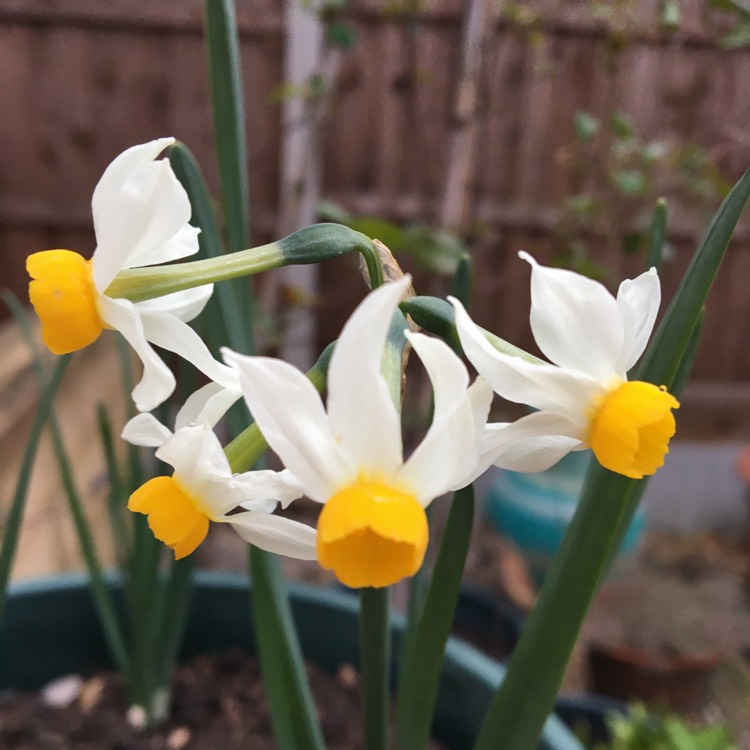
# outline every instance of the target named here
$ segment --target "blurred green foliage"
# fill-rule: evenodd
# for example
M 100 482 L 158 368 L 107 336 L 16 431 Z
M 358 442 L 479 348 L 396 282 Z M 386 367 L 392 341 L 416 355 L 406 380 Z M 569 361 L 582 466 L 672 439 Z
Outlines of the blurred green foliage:
M 669 139 L 646 140 L 639 135 L 630 117 L 622 111 L 615 110 L 602 120 L 585 111 L 577 111 L 573 120 L 574 139 L 558 154 L 565 176 L 566 190 L 556 228 L 556 263 L 604 281 L 611 275 L 608 267 L 600 261 L 602 240 L 609 249 L 629 254 L 645 253 L 648 243 L 649 224 L 656 199 L 668 195 L 671 213 L 702 217 L 709 214 L 712 206 L 725 195 L 729 187 L 706 150 L 695 144 Z
M 674 714 L 659 717 L 649 713 L 641 704 L 632 707 L 628 716 L 612 716 L 608 723 L 613 738 L 610 744 L 596 746 L 594 750 L 738 750 L 737 746 L 733 743 L 725 726 L 721 725 L 702 727 L 691 727 L 680 717 Z

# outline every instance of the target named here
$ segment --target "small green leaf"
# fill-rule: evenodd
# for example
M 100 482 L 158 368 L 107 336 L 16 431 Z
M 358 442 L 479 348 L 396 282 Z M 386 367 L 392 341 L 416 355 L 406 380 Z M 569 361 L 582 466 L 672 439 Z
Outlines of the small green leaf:
M 592 196 L 586 193 L 580 193 L 568 196 L 565 200 L 565 204 L 567 209 L 572 212 L 587 217 L 594 217 L 600 208 L 596 199 Z
M 412 258 L 426 270 L 445 276 L 452 276 L 456 273 L 458 266 L 466 252 L 466 247 L 459 237 L 453 233 L 445 230 L 419 226 L 412 226 L 405 230 L 402 245 L 394 247 L 399 252 Z
M 746 22 L 741 22 L 734 29 L 722 37 L 720 41 L 722 48 L 730 50 L 742 48 L 750 45 L 750 23 Z
M 322 201 L 318 204 L 317 213 L 321 221 L 343 224 L 349 226 L 353 218 L 351 214 L 338 204 L 331 201 Z
M 388 221 L 372 217 L 360 217 L 351 219 L 345 223 L 352 229 L 371 238 L 381 240 L 391 251 L 398 252 L 405 242 L 404 231 L 402 228 Z
M 644 193 L 647 185 L 645 177 L 642 172 L 634 169 L 616 170 L 611 176 L 611 181 L 618 191 L 627 196 L 638 196 Z
M 668 31 L 676 31 L 680 27 L 682 16 L 680 5 L 678 0 L 663 0 L 660 16 L 660 24 L 662 28 Z
M 583 143 L 590 142 L 597 134 L 600 128 L 600 124 L 599 120 L 586 111 L 577 111 L 574 116 L 574 130 L 576 139 Z
M 633 137 L 634 131 L 632 122 L 627 115 L 618 111 L 616 111 L 611 114 L 609 121 L 610 128 L 615 135 L 620 139 L 629 139 Z
M 326 42 L 332 46 L 338 47 L 344 50 L 352 50 L 357 44 L 358 40 L 358 36 L 355 29 L 351 25 L 344 23 L 334 23 L 327 26 L 326 31 Z
M 643 160 L 648 168 L 653 166 L 666 157 L 669 152 L 668 148 L 665 143 L 658 141 L 647 143 L 643 148 L 642 155 Z

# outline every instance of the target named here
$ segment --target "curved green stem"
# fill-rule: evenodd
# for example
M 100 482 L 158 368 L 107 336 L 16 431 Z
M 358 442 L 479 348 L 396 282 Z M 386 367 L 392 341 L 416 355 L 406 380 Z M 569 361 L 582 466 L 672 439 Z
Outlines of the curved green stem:
M 362 234 L 342 225 L 332 224 L 317 224 L 302 229 L 278 241 L 253 248 L 197 261 L 125 270 L 121 271 L 106 290 L 107 297 L 126 298 L 134 302 L 146 300 L 206 284 L 232 279 L 287 265 L 316 263 L 345 255 L 351 252 L 359 252 L 364 257 L 373 289 L 383 283 L 383 273 L 375 247 L 371 240 Z

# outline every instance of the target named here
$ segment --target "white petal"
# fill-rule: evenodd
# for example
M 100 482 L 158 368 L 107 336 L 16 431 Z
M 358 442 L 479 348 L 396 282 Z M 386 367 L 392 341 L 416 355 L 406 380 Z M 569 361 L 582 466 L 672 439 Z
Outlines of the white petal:
M 624 280 L 618 289 L 617 302 L 623 319 L 624 329 L 624 344 L 618 364 L 618 375 L 624 379 L 627 372 L 638 360 L 646 347 L 655 323 L 661 300 L 661 288 L 656 268 L 651 269 L 632 280 Z
M 238 492 L 245 492 L 245 498 L 238 504 L 244 508 L 252 511 L 261 510 L 259 503 L 266 499 L 272 499 L 274 503 L 279 502 L 285 509 L 292 501 L 301 497 L 304 493 L 302 486 L 287 469 L 279 472 L 270 470 L 258 470 L 235 475 L 233 480 Z
M 344 326 L 338 340 L 329 366 L 327 380 L 328 397 L 327 404 L 331 429 L 344 454 L 368 473 L 390 476 L 402 465 L 402 450 L 400 417 L 391 399 L 387 385 L 381 373 L 381 364 L 387 335 L 395 308 L 411 281 L 408 276 L 397 282 L 386 283 L 365 297 Z
M 175 142 L 174 137 L 166 137 L 131 147 L 120 154 L 106 168 L 94 191 L 92 199 L 92 207 L 95 213 L 101 200 L 106 201 L 108 195 L 120 191 L 130 176 L 142 165 L 153 161 L 163 151 Z
M 494 395 L 491 387 L 483 377 L 477 377 L 468 390 L 468 394 L 471 405 L 475 426 L 476 435 L 480 435 L 483 431 L 488 419 L 492 400 Z
M 204 424 L 213 428 L 217 423 L 242 395 L 239 385 L 236 389 L 229 389 L 217 383 L 211 382 L 191 394 L 178 412 L 175 419 L 175 431 L 187 426 L 195 424 Z
M 528 261 L 532 266 L 531 285 L 531 326 L 536 342 L 544 354 L 556 365 L 586 373 L 602 381 L 608 381 L 616 371 L 616 365 L 622 349 L 624 337 L 622 318 L 616 301 L 602 284 L 572 271 L 541 266 L 527 253 L 519 253 L 520 257 Z
M 168 160 L 152 161 L 157 149 L 170 144 L 173 139 L 164 139 L 124 152 L 108 169 L 94 192 L 92 207 L 97 244 L 93 259 L 93 277 L 96 288 L 102 294 L 116 274 L 124 268 L 164 262 L 196 252 L 198 248 L 197 231 L 185 229 L 191 216 L 191 207 L 186 193 L 172 171 Z
M 248 513 L 232 516 L 230 523 L 237 532 L 245 541 L 269 552 L 299 559 L 310 560 L 316 559 L 316 533 L 314 529 L 306 525 L 284 517 L 260 513 Z
M 187 491 L 209 504 L 213 515 L 223 514 L 227 508 L 220 504 L 221 499 L 204 491 L 206 482 L 220 478 L 231 479 L 232 474 L 228 461 L 219 441 L 211 429 L 204 425 L 197 425 L 180 429 L 156 451 L 156 457 L 174 467 L 174 476 Z
M 353 481 L 356 476 L 356 467 L 349 465 L 333 437 L 320 396 L 308 379 L 294 367 L 283 361 L 262 357 L 251 357 L 240 355 L 227 348 L 222 348 L 223 359 L 239 373 L 241 386 L 246 403 L 267 442 L 282 460 L 284 464 L 302 484 L 308 497 L 321 502 L 328 500 L 337 490 Z
M 601 387 L 598 381 L 584 374 L 544 363 L 535 363 L 500 352 L 491 345 L 479 327 L 473 322 L 460 302 L 453 298 L 449 298 L 455 309 L 457 330 L 465 355 L 498 395 L 511 401 L 530 405 L 535 408 L 560 412 L 572 419 L 586 420 L 586 412 L 593 397 Z
M 273 512 L 279 503 L 285 508 L 294 500 L 302 496 L 303 491 L 301 486 L 288 471 L 257 470 L 231 476 L 210 474 L 202 482 L 199 488 L 201 500 L 210 508 L 216 517 L 221 517 L 232 509 L 243 508 L 250 511 L 268 513 Z
M 485 424 L 480 434 L 477 435 L 470 461 L 466 465 L 466 471 L 447 491 L 454 491 L 460 489 L 475 481 L 493 464 L 498 450 L 495 444 L 496 432 L 512 423 L 494 423 L 489 425 Z
M 200 248 L 198 238 L 200 229 L 187 223 L 192 215 L 184 211 L 184 205 L 182 211 L 176 215 L 172 207 L 173 213 L 169 223 L 160 236 L 148 235 L 138 246 L 138 252 L 129 255 L 127 261 L 127 267 L 131 268 L 161 264 L 185 258 L 195 254 Z M 177 194 L 185 190 L 172 174 L 177 185 L 170 188 Z M 161 199 L 160 210 L 165 212 L 170 209 L 170 204 Z M 170 196 L 170 200 L 176 200 L 182 205 L 184 198 L 175 196 Z M 187 199 L 187 194 L 183 197 Z
M 141 317 L 146 338 L 154 344 L 178 355 L 192 364 L 213 381 L 239 392 L 239 377 L 231 368 L 214 359 L 204 341 L 189 325 L 173 315 L 166 313 L 142 313 Z
M 98 299 L 99 312 L 104 322 L 121 333 L 133 348 L 143 363 L 144 369 L 142 378 L 132 392 L 133 399 L 139 411 L 151 411 L 165 401 L 173 392 L 176 384 L 173 374 L 147 341 L 141 319 L 133 303 L 123 299 L 114 299 L 103 296 Z
M 177 292 L 160 297 L 135 303 L 142 312 L 158 312 L 169 313 L 184 321 L 191 321 L 200 314 L 205 307 L 213 292 L 213 284 L 202 285 L 202 286 Z
M 125 184 L 125 191 L 138 198 L 143 206 L 141 218 L 144 222 L 144 230 L 128 256 L 126 267 L 130 268 L 164 263 L 186 257 L 197 252 L 199 248 L 198 238 L 199 230 L 189 225 L 192 209 L 186 191 L 173 172 L 168 158 L 141 167 Z
M 494 462 L 495 466 L 520 472 L 534 473 L 547 470 L 572 451 L 579 449 L 583 444 L 570 438 L 560 437 L 551 437 L 531 438 L 513 445 Z
M 426 368 L 432 384 L 434 395 L 434 410 L 432 422 L 424 438 L 398 474 L 398 479 L 404 481 L 412 490 L 422 504 L 426 505 L 452 485 L 465 473 L 467 461 L 472 452 L 475 438 L 475 428 L 471 402 L 467 392 L 468 374 L 462 362 L 444 342 L 421 334 L 407 333 L 407 337 Z
M 489 425 L 482 442 L 481 451 L 485 457 L 493 456 L 492 461 L 498 467 L 524 472 L 536 472 L 545 470 L 556 463 L 565 455 L 581 446 L 584 436 L 578 427 L 559 415 L 547 412 L 536 412 L 508 425 Z
M 165 442 L 172 437 L 173 433 L 150 413 L 141 413 L 130 419 L 125 425 L 120 436 L 131 444 L 146 447 L 159 447 Z
M 493 456 L 485 455 L 482 450 L 482 439 L 487 431 L 487 421 L 493 396 L 493 391 L 487 382 L 479 375 L 468 391 L 474 423 L 474 433 L 475 437 L 472 450 L 467 456 L 460 478 L 449 486 L 448 491 L 454 491 L 465 486 L 474 481 L 493 463 Z

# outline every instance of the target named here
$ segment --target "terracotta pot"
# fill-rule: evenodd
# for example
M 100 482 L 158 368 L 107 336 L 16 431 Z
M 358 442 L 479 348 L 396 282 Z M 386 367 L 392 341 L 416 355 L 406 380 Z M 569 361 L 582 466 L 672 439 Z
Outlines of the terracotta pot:
M 640 700 L 647 704 L 677 711 L 691 711 L 701 708 L 706 702 L 709 679 L 722 658 L 722 653 L 710 652 L 699 656 L 679 655 L 669 656 L 665 655 L 657 656 L 640 649 L 626 646 L 607 646 L 600 644 L 592 644 L 588 656 L 591 686 L 594 691 L 623 701 Z

